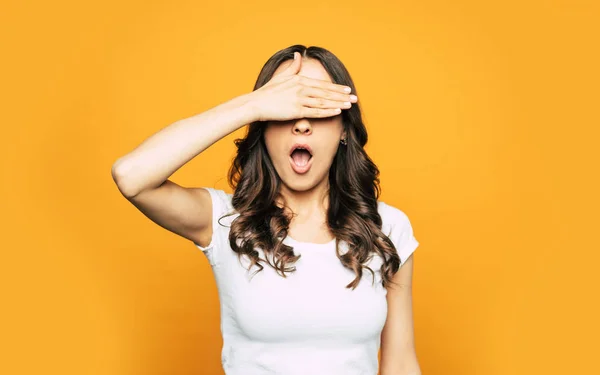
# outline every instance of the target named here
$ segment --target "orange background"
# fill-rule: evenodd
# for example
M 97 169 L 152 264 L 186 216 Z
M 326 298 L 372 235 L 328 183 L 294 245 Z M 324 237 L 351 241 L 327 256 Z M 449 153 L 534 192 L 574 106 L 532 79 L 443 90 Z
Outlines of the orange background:
M 599 5 L 592 1 L 428 1 L 262 2 L 72 1 L 4 1 L 0 19 L 2 54 L 2 195 L 1 350 L 0 374 L 179 374 L 221 374 L 219 313 L 215 282 L 206 258 L 193 244 L 153 224 L 120 195 L 109 173 L 113 162 L 161 128 L 251 90 L 261 66 L 275 51 L 297 43 L 326 47 L 339 56 L 354 77 L 370 136 L 367 150 L 381 169 L 383 199 L 408 213 L 421 246 L 415 254 L 414 301 L 417 352 L 424 375 L 566 374 L 598 374 L 599 301 L 598 172 Z M 185 186 L 215 186 L 229 191 L 224 177 L 234 152 L 233 139 L 242 135 L 241 130 L 226 137 L 173 175 L 171 179 Z

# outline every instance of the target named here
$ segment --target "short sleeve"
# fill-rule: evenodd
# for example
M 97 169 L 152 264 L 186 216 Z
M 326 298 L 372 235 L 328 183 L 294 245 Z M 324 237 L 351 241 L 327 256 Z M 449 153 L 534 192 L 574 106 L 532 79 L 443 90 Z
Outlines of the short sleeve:
M 205 247 L 201 246 L 195 242 L 193 244 L 203 252 L 212 266 L 218 265 L 218 250 L 223 248 L 228 242 L 228 236 L 229 228 L 222 225 L 223 221 L 219 224 L 219 219 L 224 215 L 230 213 L 233 209 L 231 202 L 232 195 L 225 192 L 225 191 L 208 187 L 204 187 L 210 194 L 212 205 L 212 229 L 213 233 L 211 238 L 211 242 Z
M 379 203 L 384 206 L 381 215 L 385 227 L 384 232 L 390 239 L 395 246 L 401 261 L 402 266 L 411 255 L 412 255 L 419 245 L 419 243 L 415 237 L 411 223 L 407 215 L 399 209 L 395 207 L 384 203 Z

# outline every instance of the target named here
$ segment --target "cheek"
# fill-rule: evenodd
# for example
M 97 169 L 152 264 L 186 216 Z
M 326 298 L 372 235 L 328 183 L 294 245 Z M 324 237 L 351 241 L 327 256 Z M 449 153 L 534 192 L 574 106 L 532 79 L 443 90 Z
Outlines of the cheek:
M 338 142 L 333 142 L 329 144 L 327 144 L 327 158 L 326 162 L 330 165 L 337 152 L 339 146 Z
M 320 137 L 335 138 L 340 138 L 343 131 L 343 124 L 340 117 L 336 117 L 331 118 L 327 118 L 315 120 L 312 125 L 313 134 L 317 135 L 317 133 Z
M 272 160 L 281 157 L 281 147 L 283 138 L 284 130 L 282 126 L 271 126 L 267 125 L 263 132 L 263 135 L 266 148 L 269 155 Z
M 329 126 L 315 127 L 314 130 L 314 135 L 316 139 L 321 140 L 327 140 L 321 143 L 321 149 L 332 157 L 334 156 L 339 146 L 341 137 L 342 137 L 343 128 L 341 124 L 330 124 Z

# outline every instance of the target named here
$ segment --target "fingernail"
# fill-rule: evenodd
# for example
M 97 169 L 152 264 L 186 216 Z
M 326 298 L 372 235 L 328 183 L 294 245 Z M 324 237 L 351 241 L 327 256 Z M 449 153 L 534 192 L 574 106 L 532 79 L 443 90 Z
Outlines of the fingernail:
M 297 56 L 296 52 L 294 52 L 294 60 L 296 60 Z
M 350 95 L 350 99 L 353 101 L 357 101 L 357 96 L 355 95 Z
M 349 87 L 345 87 L 344 90 L 345 92 L 350 93 L 351 92 L 351 88 Z

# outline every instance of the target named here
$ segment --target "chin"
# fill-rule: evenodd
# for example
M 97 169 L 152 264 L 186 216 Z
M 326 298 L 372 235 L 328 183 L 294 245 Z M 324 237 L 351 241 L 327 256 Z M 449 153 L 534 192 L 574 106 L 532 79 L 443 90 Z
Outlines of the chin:
M 317 185 L 316 181 L 312 181 L 310 182 L 296 182 L 295 184 L 289 185 L 288 186 L 291 190 L 300 192 L 312 190 Z
M 288 175 L 286 179 L 281 179 L 282 182 L 289 190 L 297 192 L 304 192 L 313 189 L 320 184 L 321 180 L 317 177 L 308 175 L 298 176 L 293 173 Z M 327 179 L 327 176 L 322 177 Z
M 307 191 L 313 188 L 317 185 L 316 182 L 311 179 L 305 179 L 301 180 L 293 176 L 291 181 L 282 179 L 282 184 L 284 184 L 289 190 L 297 192 L 302 192 Z

